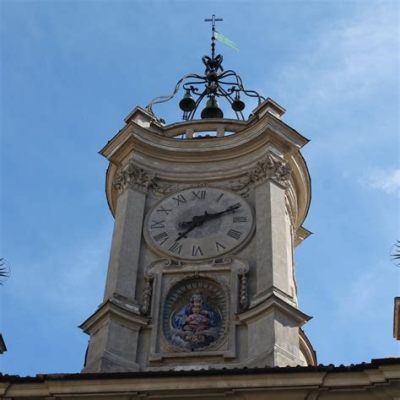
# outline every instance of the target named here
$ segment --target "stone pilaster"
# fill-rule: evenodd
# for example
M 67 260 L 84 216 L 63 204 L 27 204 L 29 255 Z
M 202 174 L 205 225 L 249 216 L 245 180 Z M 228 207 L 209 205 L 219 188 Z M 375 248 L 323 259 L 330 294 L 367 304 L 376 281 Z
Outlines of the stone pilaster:
M 255 292 L 251 299 L 249 310 L 242 314 L 240 318 L 248 327 L 248 358 L 246 364 L 250 366 L 259 367 L 267 365 L 274 366 L 301 365 L 303 362 L 300 355 L 299 328 L 310 318 L 297 308 L 293 277 L 293 252 L 292 222 L 287 207 L 286 194 L 291 172 L 285 161 L 267 153 L 266 158 L 257 164 L 248 174 L 248 180 L 254 185 L 256 220 L 256 237 Z
M 147 173 L 130 162 L 116 177 L 113 184 L 119 193 L 115 216 L 115 222 L 104 298 L 104 302 L 94 314 L 82 324 L 81 328 L 90 335 L 90 339 L 85 366 L 83 372 L 110 372 L 133 371 L 140 369 L 136 361 L 140 329 L 147 324 L 147 319 L 141 316 L 140 309 L 136 301 L 136 287 L 142 236 L 142 229 L 147 191 L 151 183 L 151 179 Z
M 128 188 L 119 196 L 115 218 L 115 222 L 112 241 L 104 300 L 110 298 L 115 294 L 121 295 L 134 301 L 135 297 L 136 279 L 138 267 L 142 230 L 142 225 L 146 194 L 142 192 Z
M 131 301 L 135 301 L 135 297 L 136 282 L 142 236 L 142 230 L 147 190 L 151 184 L 152 179 L 147 172 L 130 162 L 116 177 L 113 184 L 119 193 L 117 204 L 108 271 L 107 280 L 104 297 L 104 301 L 112 297 L 114 294 L 125 297 Z
M 256 298 L 262 297 L 276 289 L 283 294 L 289 297 L 293 295 L 290 283 L 292 279 L 292 244 L 290 220 L 286 210 L 285 199 L 286 186 L 290 175 L 290 171 L 283 161 L 277 161 L 270 157 L 264 163 L 260 162 L 252 172 L 252 179 L 255 183 L 256 231 L 257 229 L 256 240 L 257 253 L 256 264 Z

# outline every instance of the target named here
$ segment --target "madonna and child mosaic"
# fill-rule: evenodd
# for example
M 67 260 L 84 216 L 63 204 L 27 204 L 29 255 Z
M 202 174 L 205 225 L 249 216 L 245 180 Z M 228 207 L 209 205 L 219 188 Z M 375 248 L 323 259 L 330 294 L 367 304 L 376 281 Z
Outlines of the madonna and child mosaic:
M 220 341 L 224 336 L 227 308 L 225 295 L 220 285 L 210 279 L 196 278 L 197 279 L 186 280 L 172 288 L 167 297 L 164 310 L 163 328 L 165 336 L 171 345 L 181 351 L 200 351 L 212 347 Z

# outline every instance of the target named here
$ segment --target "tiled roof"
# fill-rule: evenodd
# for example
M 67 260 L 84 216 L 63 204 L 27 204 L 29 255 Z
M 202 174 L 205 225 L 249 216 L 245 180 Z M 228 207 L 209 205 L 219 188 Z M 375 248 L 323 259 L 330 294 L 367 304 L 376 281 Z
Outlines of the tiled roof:
M 42 382 L 46 380 L 80 380 L 115 379 L 164 377 L 191 376 L 224 375 L 257 374 L 275 373 L 318 372 L 340 372 L 361 371 L 369 369 L 376 369 L 382 366 L 396 365 L 400 365 L 400 358 L 394 357 L 392 358 L 373 359 L 368 363 L 352 364 L 347 366 L 343 365 L 336 366 L 332 364 L 328 365 L 308 366 L 280 367 L 234 368 L 210 368 L 186 370 L 141 371 L 137 372 L 97 373 L 67 373 L 45 374 L 39 374 L 32 376 L 21 377 L 17 375 L 6 375 L 0 374 L 0 382 L 5 381 L 13 383 L 27 383 Z

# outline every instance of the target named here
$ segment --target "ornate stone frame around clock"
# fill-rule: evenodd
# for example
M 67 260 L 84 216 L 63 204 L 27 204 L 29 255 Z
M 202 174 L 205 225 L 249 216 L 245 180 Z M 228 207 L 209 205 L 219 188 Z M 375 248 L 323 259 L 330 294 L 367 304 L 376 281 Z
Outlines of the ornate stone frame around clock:
M 248 303 L 246 274 L 250 268 L 246 262 L 236 257 L 228 257 L 221 259 L 200 263 L 183 262 L 177 263 L 170 259 L 159 259 L 152 263 L 146 268 L 145 277 L 147 283 L 144 289 L 142 312 L 150 315 L 153 328 L 151 333 L 149 361 L 151 366 L 157 366 L 162 365 L 163 359 L 175 359 L 180 362 L 186 360 L 190 362 L 209 359 L 218 360 L 222 363 L 227 359 L 234 359 L 237 353 L 236 348 L 236 320 L 235 315 L 246 308 Z M 227 326 L 224 333 L 225 337 L 209 348 L 202 351 L 179 351 L 167 342 L 162 331 L 162 321 L 166 297 L 171 289 L 180 282 L 203 277 L 219 284 L 225 293 L 227 306 L 226 315 Z

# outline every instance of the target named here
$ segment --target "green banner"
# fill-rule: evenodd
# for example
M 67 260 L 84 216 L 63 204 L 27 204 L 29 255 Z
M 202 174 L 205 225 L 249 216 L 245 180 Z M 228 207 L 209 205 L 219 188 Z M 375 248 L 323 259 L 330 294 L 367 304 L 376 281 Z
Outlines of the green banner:
M 237 51 L 239 51 L 239 47 L 231 40 L 222 34 L 216 31 L 214 33 L 215 39 L 224 44 L 236 50 Z

